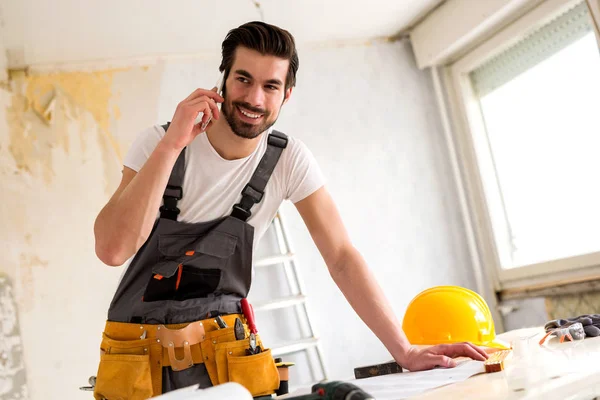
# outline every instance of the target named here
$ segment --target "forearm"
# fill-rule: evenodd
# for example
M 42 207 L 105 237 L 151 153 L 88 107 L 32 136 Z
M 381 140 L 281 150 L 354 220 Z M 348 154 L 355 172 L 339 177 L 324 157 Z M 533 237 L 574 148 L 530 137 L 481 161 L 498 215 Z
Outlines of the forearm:
M 148 237 L 154 224 L 171 171 L 180 152 L 166 145 L 161 140 L 145 164 L 121 193 L 107 204 L 97 217 L 94 229 L 96 240 L 96 252 L 107 265 L 121 265 L 141 247 Z
M 372 273 L 360 253 L 353 246 L 348 246 L 335 261 L 331 261 L 328 265 L 332 277 L 350 304 L 359 316 L 381 341 L 395 359 L 402 360 L 410 345 L 393 310 Z

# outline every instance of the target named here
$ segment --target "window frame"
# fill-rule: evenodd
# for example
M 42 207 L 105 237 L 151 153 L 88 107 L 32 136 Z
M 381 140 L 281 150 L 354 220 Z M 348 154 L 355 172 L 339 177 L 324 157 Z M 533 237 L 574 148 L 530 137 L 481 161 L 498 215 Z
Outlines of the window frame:
M 470 82 L 469 73 L 486 61 L 505 50 L 530 33 L 544 25 L 562 12 L 585 0 L 546 0 L 510 24 L 483 43 L 456 61 L 439 69 L 445 91 L 453 141 L 451 148 L 458 163 L 463 182 L 461 186 L 468 203 L 467 210 L 478 256 L 481 273 L 489 277 L 496 291 L 566 281 L 598 278 L 600 274 L 600 251 L 592 253 L 537 263 L 511 269 L 501 269 L 500 252 L 494 236 L 492 225 L 492 209 L 496 210 L 495 216 L 503 216 L 494 220 L 495 224 L 506 222 L 503 210 L 498 213 L 502 206 L 500 190 L 497 181 L 491 184 L 483 179 L 484 173 L 496 175 L 478 99 Z

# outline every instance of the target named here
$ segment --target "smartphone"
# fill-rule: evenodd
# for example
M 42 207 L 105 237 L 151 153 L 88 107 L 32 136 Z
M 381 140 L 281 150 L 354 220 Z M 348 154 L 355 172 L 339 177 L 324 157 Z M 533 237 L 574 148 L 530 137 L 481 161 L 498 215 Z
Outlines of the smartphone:
M 217 87 L 217 93 L 222 96 L 223 94 L 224 81 L 225 75 L 225 71 L 221 72 L 220 76 L 215 86 Z M 219 106 L 220 108 L 220 104 L 219 102 Z
M 221 72 L 221 73 L 217 82 L 215 86 L 217 87 L 217 93 L 222 96 L 223 92 L 224 82 L 224 72 Z M 211 116 L 201 127 L 201 131 L 204 131 L 210 122 L 212 118 Z M 200 113 L 197 120 L 198 121 L 197 123 L 201 122 L 202 116 L 203 118 L 203 113 Z M 221 104 L 223 103 L 217 103 L 217 107 L 220 112 L 221 108 Z

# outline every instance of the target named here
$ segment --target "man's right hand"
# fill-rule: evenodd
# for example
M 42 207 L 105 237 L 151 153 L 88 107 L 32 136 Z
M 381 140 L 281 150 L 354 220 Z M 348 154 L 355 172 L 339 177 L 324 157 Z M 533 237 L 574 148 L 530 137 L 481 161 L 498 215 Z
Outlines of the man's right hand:
M 215 120 L 219 119 L 219 110 L 216 104 L 224 101 L 223 97 L 216 93 L 217 87 L 210 90 L 198 88 L 184 100 L 178 104 L 170 125 L 167 132 L 162 140 L 165 144 L 174 149 L 180 151 L 192 142 L 195 137 L 209 128 Z M 203 115 L 202 119 L 198 124 L 193 124 L 201 111 Z

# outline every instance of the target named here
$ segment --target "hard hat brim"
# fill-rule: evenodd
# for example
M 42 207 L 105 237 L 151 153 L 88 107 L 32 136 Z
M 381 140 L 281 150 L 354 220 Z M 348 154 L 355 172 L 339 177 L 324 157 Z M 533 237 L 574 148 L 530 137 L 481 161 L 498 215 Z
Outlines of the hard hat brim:
M 494 339 L 490 341 L 483 344 L 481 345 L 484 347 L 488 347 L 496 349 L 504 350 L 508 350 L 512 348 L 511 347 L 510 344 L 500 339 L 496 338 L 494 338 Z

